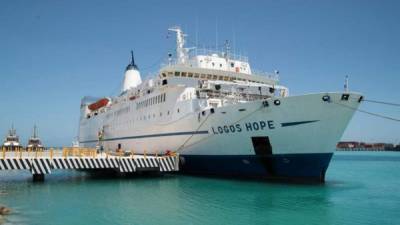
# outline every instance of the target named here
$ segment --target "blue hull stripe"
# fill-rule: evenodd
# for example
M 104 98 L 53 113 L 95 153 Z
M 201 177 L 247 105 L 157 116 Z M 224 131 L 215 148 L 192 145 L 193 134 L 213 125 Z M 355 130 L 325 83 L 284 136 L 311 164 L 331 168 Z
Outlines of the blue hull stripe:
M 206 134 L 210 133 L 206 130 L 202 131 L 198 131 L 180 132 L 165 133 L 155 134 L 145 135 L 133 136 L 121 137 L 104 139 L 101 141 L 112 141 L 118 140 L 135 139 L 146 138 L 161 137 L 170 136 L 189 135 L 202 134 Z M 292 126 L 309 123 L 316 122 L 320 120 L 312 120 L 310 121 L 305 121 L 291 122 L 281 123 L 282 128 L 283 127 Z M 80 143 L 92 143 L 100 141 L 98 140 L 87 140 L 83 141 L 80 141 Z
M 284 154 L 264 156 L 248 155 L 181 155 L 180 160 L 180 171 L 184 173 L 211 175 L 218 175 L 234 177 L 238 176 L 245 177 L 272 178 L 310 180 L 323 182 L 325 178 L 325 174 L 330 162 L 333 153 L 310 153 L 306 154 Z
M 147 138 L 160 137 L 171 136 L 190 135 L 203 134 L 207 134 L 210 132 L 206 131 L 192 131 L 188 132 L 182 132 L 164 133 L 155 134 L 145 135 L 133 136 L 121 137 L 104 139 L 101 141 L 112 141 L 119 140 L 134 139 Z M 98 142 L 98 140 L 88 140 L 84 141 L 80 141 L 80 143 L 87 143 Z
M 305 121 L 291 122 L 281 123 L 282 128 L 283 127 L 292 126 L 304 124 L 316 122 L 320 121 L 318 120 L 311 120 L 309 121 Z

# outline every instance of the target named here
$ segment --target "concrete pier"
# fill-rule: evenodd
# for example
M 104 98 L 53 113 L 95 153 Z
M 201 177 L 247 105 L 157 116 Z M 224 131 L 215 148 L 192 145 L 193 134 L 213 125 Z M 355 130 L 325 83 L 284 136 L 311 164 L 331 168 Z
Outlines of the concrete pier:
M 51 174 L 52 170 L 57 170 L 61 169 L 68 170 L 113 170 L 123 174 L 142 172 L 158 172 L 162 173 L 169 172 L 174 172 L 179 170 L 179 155 L 138 155 L 131 152 L 125 152 L 121 151 L 118 153 L 105 152 L 99 153 L 96 149 L 80 148 L 64 148 L 57 150 L 51 149 L 47 151 L 36 152 L 20 151 L 8 152 L 3 149 L 0 158 L 0 170 L 28 170 L 32 173 L 33 181 L 38 182 L 44 181 L 46 174 Z

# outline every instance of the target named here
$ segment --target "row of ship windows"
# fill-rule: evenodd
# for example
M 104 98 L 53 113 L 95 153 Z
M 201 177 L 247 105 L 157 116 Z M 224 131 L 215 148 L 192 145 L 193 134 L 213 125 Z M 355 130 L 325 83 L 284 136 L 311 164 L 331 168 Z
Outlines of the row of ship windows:
M 140 102 L 136 104 L 136 108 L 138 109 L 152 105 L 157 104 L 164 102 L 165 102 L 166 98 L 166 93 L 165 93 L 158 95 Z M 125 107 L 113 113 L 108 113 L 106 116 L 107 120 L 108 119 L 112 116 L 119 116 L 122 114 L 127 113 L 130 111 L 130 107 Z M 91 116 L 97 116 L 98 114 L 98 112 L 97 111 L 92 114 L 87 114 L 86 118 L 90 120 Z M 104 112 L 103 110 L 102 112 Z
M 153 114 L 143 115 L 139 117 L 138 116 L 136 120 L 129 120 L 124 122 L 117 122 L 117 124 L 113 125 L 107 125 L 108 128 L 112 130 L 115 129 L 117 129 L 122 126 L 128 126 L 133 127 L 135 122 L 136 121 L 141 121 L 154 119 L 156 118 L 156 114 L 154 112 Z M 163 113 L 161 111 L 159 114 L 159 117 L 162 117 L 163 115 Z M 171 114 L 169 110 L 168 110 L 166 114 L 167 116 Z M 177 110 L 177 113 L 180 113 L 179 107 Z
M 240 81 L 248 81 L 256 83 L 264 83 L 264 82 L 249 80 L 244 79 L 236 77 L 226 76 L 218 75 L 206 74 L 194 73 L 188 72 L 184 72 L 174 71 L 176 72 L 172 72 L 162 73 L 163 78 L 164 77 L 174 77 L 172 76 L 178 77 L 182 77 L 195 78 L 212 80 L 231 81 L 237 80 Z
M 166 94 L 164 93 L 159 95 L 158 95 L 148 99 L 142 101 L 136 104 L 136 108 L 138 109 L 150 106 L 155 104 L 159 104 L 160 103 L 165 102 L 166 98 Z

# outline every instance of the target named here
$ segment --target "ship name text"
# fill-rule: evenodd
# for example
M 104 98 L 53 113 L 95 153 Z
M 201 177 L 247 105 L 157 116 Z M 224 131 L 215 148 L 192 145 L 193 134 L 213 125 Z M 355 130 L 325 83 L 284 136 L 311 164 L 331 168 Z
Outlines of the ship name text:
M 258 131 L 262 130 L 271 129 L 275 129 L 274 121 L 273 120 L 269 120 L 267 121 L 263 121 L 247 122 L 242 124 L 238 123 L 230 125 L 225 125 L 213 127 L 211 127 L 211 130 L 213 134 L 222 134 L 235 133 L 239 133 L 243 131 L 246 132 Z

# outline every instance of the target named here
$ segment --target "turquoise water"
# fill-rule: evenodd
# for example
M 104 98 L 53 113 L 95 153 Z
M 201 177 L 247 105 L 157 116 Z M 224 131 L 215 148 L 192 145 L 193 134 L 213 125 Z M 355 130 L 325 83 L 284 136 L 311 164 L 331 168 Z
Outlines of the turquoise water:
M 400 224 L 400 153 L 380 152 L 341 152 L 335 154 L 327 174 L 327 183 L 322 185 L 307 185 L 272 183 L 257 181 L 244 181 L 185 176 L 169 176 L 146 178 L 135 177 L 127 179 L 117 179 L 91 178 L 80 172 L 65 172 L 53 174 L 43 183 L 32 183 L 30 173 L 0 172 L 0 203 L 12 207 L 15 213 L 6 218 L 5 224 L 139 224 L 269 224 L 277 225 L 284 224 L 389 224 Z

